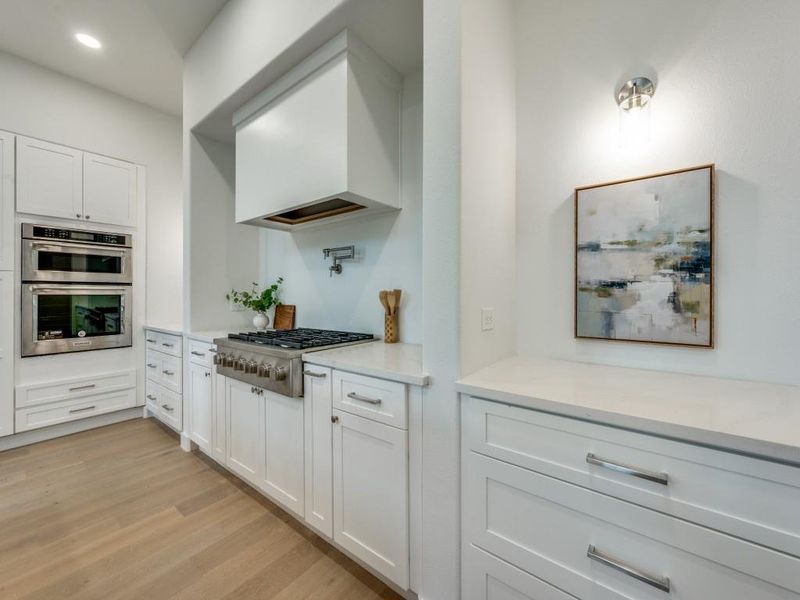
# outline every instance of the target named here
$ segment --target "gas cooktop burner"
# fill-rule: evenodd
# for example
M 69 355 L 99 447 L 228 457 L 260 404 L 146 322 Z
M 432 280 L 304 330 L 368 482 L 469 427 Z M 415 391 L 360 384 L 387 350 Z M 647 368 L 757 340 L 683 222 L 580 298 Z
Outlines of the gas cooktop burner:
M 262 332 L 250 332 L 227 335 L 229 339 L 237 340 L 257 344 L 292 349 L 304 349 L 342 344 L 353 343 L 374 339 L 373 334 L 367 334 L 333 331 L 301 328 L 289 330 L 277 330 Z

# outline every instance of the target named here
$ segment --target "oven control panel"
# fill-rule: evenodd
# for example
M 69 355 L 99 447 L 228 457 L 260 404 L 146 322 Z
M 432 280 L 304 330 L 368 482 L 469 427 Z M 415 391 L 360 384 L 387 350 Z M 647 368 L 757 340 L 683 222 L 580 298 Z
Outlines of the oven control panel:
M 22 238 L 27 239 L 54 240 L 65 242 L 106 245 L 125 247 L 131 247 L 131 235 L 125 234 L 87 230 L 82 230 L 62 228 L 44 225 L 34 225 L 26 223 L 22 225 Z

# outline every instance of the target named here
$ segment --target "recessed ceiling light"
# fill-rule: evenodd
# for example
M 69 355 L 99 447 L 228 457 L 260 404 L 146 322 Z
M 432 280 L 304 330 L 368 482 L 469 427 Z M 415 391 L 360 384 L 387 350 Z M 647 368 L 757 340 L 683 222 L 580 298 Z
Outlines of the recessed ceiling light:
M 77 41 L 86 46 L 93 49 L 98 49 L 102 47 L 102 45 L 99 40 L 92 36 L 88 34 L 84 33 L 76 33 L 75 37 Z

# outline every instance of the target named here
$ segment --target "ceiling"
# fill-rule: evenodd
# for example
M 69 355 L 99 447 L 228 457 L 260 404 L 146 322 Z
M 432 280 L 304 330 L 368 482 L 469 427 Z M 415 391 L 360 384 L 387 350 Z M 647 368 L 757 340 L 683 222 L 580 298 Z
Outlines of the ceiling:
M 168 113 L 180 115 L 182 107 L 182 57 L 228 0 L 0 0 L 0 49 L 54 70 L 146 104 Z M 99 50 L 92 50 L 76 42 L 73 35 L 77 32 L 85 32 L 99 39 L 104 47 Z

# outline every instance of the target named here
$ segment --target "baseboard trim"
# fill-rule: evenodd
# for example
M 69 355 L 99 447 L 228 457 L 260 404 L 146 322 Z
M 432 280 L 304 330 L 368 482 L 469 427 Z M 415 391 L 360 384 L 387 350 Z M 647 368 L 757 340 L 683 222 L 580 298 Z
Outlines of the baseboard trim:
M 0 438 L 0 452 L 3 451 L 69 435 L 80 432 L 132 419 L 142 418 L 142 407 L 139 406 L 71 422 L 23 432 Z

